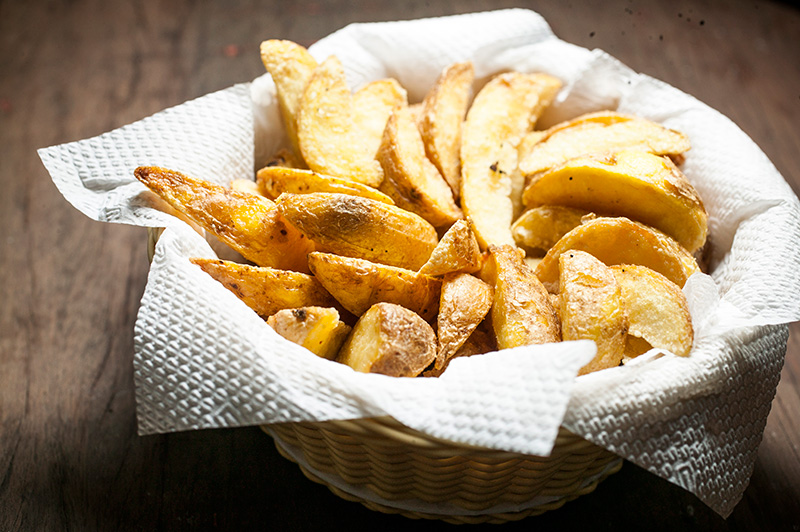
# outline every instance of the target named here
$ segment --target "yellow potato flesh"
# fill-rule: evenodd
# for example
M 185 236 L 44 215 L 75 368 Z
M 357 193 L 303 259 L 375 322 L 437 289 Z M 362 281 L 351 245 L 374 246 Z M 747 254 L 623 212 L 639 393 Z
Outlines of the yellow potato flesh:
M 281 310 L 268 318 L 267 323 L 279 334 L 285 338 L 307 349 L 318 356 L 330 360 L 335 359 L 351 328 L 339 319 L 339 315 L 335 308 L 311 307 L 298 308 Z
M 206 230 L 247 259 L 261 266 L 300 271 L 308 271 L 306 258 L 313 245 L 304 235 L 284 219 L 273 202 L 259 195 L 231 190 L 207 181 L 193 178 L 172 170 L 156 167 L 139 167 L 134 172 L 135 176 L 149 188 L 176 209 L 182 212 Z
M 490 285 L 467 273 L 447 274 L 443 279 L 437 321 L 438 344 L 437 357 L 435 367 L 439 369 L 443 368 L 447 361 L 454 356 L 464 343 L 485 317 L 491 308 L 493 303 L 494 290 Z
M 624 216 L 654 227 L 669 235 L 691 253 L 703 246 L 707 235 L 707 214 L 697 192 L 669 158 L 657 156 L 644 152 L 627 150 L 604 158 L 583 157 L 574 159 L 534 177 L 526 188 L 523 199 L 527 206 L 557 205 L 587 210 L 609 216 Z
M 419 272 L 426 275 L 437 276 L 455 272 L 464 272 L 471 273 L 479 270 L 482 262 L 481 252 L 474 234 L 465 220 L 458 220 L 448 229 L 434 249 L 428 261 L 420 268 Z
M 397 304 L 414 311 L 427 320 L 432 320 L 437 315 L 441 286 L 441 280 L 409 270 L 375 263 L 361 259 L 345 257 L 327 253 L 315 252 L 309 255 L 309 267 L 320 284 L 346 309 L 358 317 L 377 302 L 385 302 Z
M 303 194 L 317 192 L 323 192 L 340 193 L 363 197 L 389 204 L 395 204 L 392 199 L 374 188 L 351 180 L 318 174 L 310 170 L 292 168 L 276 166 L 267 166 L 258 171 L 257 176 L 258 189 L 266 196 L 274 200 L 283 193 Z
M 289 194 L 284 192 L 277 200 L 278 209 L 287 220 L 310 238 L 317 245 L 317 249 L 351 257 L 361 258 L 380 263 L 416 271 L 428 260 L 438 241 L 438 236 L 434 228 L 419 216 L 392 205 L 360 197 L 343 194 L 329 193 Z
M 636 264 L 648 267 L 660 273 L 682 288 L 690 275 L 700 269 L 692 255 L 670 237 L 648 226 L 622 217 L 616 218 L 599 217 L 585 222 L 566 234 L 549 250 L 536 269 L 536 275 L 550 292 L 557 293 L 559 276 L 558 263 L 561 254 L 570 250 L 578 250 L 585 251 L 609 266 L 620 264 Z
M 471 219 L 481 248 L 485 249 L 490 245 L 514 245 L 510 229 L 511 223 L 521 208 L 521 196 L 524 183 L 517 169 L 517 146 L 525 134 L 531 130 L 540 113 L 554 99 L 561 82 L 549 76 L 532 74 L 506 73 L 492 78 L 478 93 L 467 114 L 463 129 L 461 151 L 462 176 L 461 183 L 461 205 L 465 215 Z
M 512 234 L 517 245 L 525 250 L 532 251 L 546 252 L 565 234 L 579 225 L 583 217 L 589 215 L 589 211 L 554 205 L 543 205 L 526 210 L 512 225 Z

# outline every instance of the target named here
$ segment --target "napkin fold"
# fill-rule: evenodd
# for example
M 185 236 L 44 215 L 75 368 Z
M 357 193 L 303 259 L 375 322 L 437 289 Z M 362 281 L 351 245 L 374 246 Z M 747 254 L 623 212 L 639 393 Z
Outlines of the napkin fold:
M 545 126 L 592 110 L 613 109 L 637 114 L 686 133 L 693 143 L 682 169 L 702 196 L 709 214 L 710 275 L 694 274 L 685 289 L 695 327 L 695 342 L 691 357 L 681 358 L 654 350 L 628 365 L 576 378 L 577 370 L 594 356 L 595 344 L 585 341 L 519 348 L 456 360 L 439 379 L 399 379 L 363 374 L 319 358 L 279 336 L 234 295 L 189 262 L 189 258 L 215 256 L 207 241 L 174 216 L 132 176 L 135 166 L 161 165 L 224 185 L 237 178 L 248 178 L 271 153 L 286 144 L 272 81 L 268 75 L 179 105 L 97 137 L 39 150 L 40 157 L 65 199 L 94 220 L 167 228 L 159 240 L 135 326 L 135 374 L 138 422 L 140 434 L 294 421 L 316 421 L 389 415 L 410 427 L 439 438 L 520 453 L 548 456 L 560 425 L 689 490 L 723 516 L 729 515 L 748 483 L 784 359 L 789 323 L 800 318 L 800 204 L 787 184 L 759 148 L 727 118 L 683 92 L 630 69 L 602 51 L 585 49 L 558 40 L 542 17 L 532 11 L 513 9 L 423 20 L 349 25 L 313 45 L 309 51 L 318 59 L 338 55 L 353 89 L 375 78 L 394 77 L 408 90 L 410 101 L 419 101 L 446 65 L 471 59 L 479 82 L 502 70 L 545 71 L 564 80 L 564 88 L 539 123 Z

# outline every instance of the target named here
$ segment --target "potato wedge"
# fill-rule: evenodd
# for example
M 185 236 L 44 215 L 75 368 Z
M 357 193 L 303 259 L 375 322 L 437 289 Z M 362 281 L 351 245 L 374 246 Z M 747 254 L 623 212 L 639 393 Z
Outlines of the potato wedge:
M 320 284 L 346 309 L 358 317 L 375 303 L 386 302 L 401 305 L 415 312 L 427 320 L 435 319 L 437 313 L 441 288 L 441 280 L 409 270 L 371 262 L 367 260 L 342 256 L 328 253 L 316 252 L 309 255 L 309 267 Z
M 443 276 L 437 321 L 438 345 L 435 367 L 439 369 L 443 368 L 447 361 L 454 356 L 464 343 L 486 316 L 493 304 L 494 290 L 491 286 L 474 276 L 467 273 L 454 273 Z
M 471 62 L 463 62 L 451 65 L 444 69 L 432 88 L 424 98 L 418 124 L 427 157 L 434 164 L 450 187 L 455 198 L 460 196 L 461 165 L 460 158 L 461 130 L 471 95 L 474 76 L 474 69 Z
M 298 122 L 298 140 L 301 153 L 309 168 L 319 173 L 353 180 L 375 187 L 379 186 L 383 179 L 383 170 L 375 157 L 386 122 L 392 109 L 406 98 L 405 91 L 401 89 L 393 92 L 394 97 L 380 84 L 377 89 L 369 89 L 359 98 L 360 106 L 356 106 L 354 98 L 347 84 L 344 71 L 340 62 L 335 56 L 331 56 L 315 69 L 301 100 Z
M 372 187 L 351 180 L 318 174 L 310 170 L 273 166 L 267 166 L 257 171 L 257 181 L 259 189 L 264 196 L 275 199 L 283 193 L 290 193 L 299 194 L 317 192 L 327 192 L 348 194 L 363 197 L 393 205 L 394 201 L 388 196 Z
M 257 183 L 251 179 L 239 178 L 231 181 L 230 185 L 230 189 L 234 191 L 241 192 L 258 195 L 263 195 L 260 190 Z
M 436 246 L 427 262 L 420 268 L 419 273 L 434 276 L 440 276 L 448 273 L 461 272 L 474 273 L 480 269 L 482 262 L 481 252 L 474 234 L 465 220 L 457 220 L 444 234 Z
M 196 265 L 235 294 L 261 317 L 265 319 L 281 310 L 312 306 L 330 307 L 337 305 L 336 301 L 315 278 L 307 274 L 291 271 L 247 265 L 229 261 L 214 259 L 194 258 L 190 261 Z
M 688 356 L 692 348 L 694 336 L 692 322 L 685 296 L 679 287 L 662 275 L 646 267 L 628 264 L 612 266 L 611 271 L 615 276 L 620 287 L 624 305 L 630 320 L 629 335 L 644 339 L 650 346 L 665 349 L 679 356 Z
M 353 105 L 356 115 L 356 122 L 359 126 L 361 134 L 368 145 L 368 149 L 373 155 L 377 152 L 382 140 L 387 121 L 393 110 L 398 107 L 408 107 L 407 93 L 396 79 L 381 79 L 367 83 L 353 94 Z
M 276 152 L 269 158 L 264 166 L 267 167 L 280 167 L 300 169 L 307 169 L 307 166 L 298 154 L 286 148 L 283 148 Z
M 267 319 L 267 323 L 279 334 L 285 338 L 307 349 L 318 356 L 330 360 L 334 360 L 352 328 L 340 320 L 336 309 L 323 307 L 308 306 L 304 307 L 280 310 Z
M 697 263 L 691 254 L 671 238 L 657 230 L 643 224 L 621 217 L 615 218 L 599 217 L 586 221 L 566 234 L 549 250 L 536 269 L 536 274 L 548 291 L 556 293 L 558 289 L 558 266 L 559 256 L 566 251 L 571 250 L 585 251 L 609 266 L 620 264 L 636 264 L 646 266 L 664 275 L 673 282 L 682 287 L 690 275 L 699 270 Z
M 495 291 L 494 300 L 490 315 L 498 349 L 505 349 L 524 345 L 557 342 L 561 339 L 560 326 L 557 313 L 553 307 L 548 293 L 533 271 L 525 265 L 521 254 L 512 246 L 490 246 L 488 263 L 481 273 L 485 281 L 494 286 Z
M 528 147 L 520 152 L 519 168 L 523 175 L 530 176 L 547 170 L 576 157 L 598 153 L 616 152 L 628 149 L 644 151 L 657 155 L 679 155 L 691 149 L 688 139 L 683 133 L 666 128 L 656 123 L 643 118 L 610 111 L 601 111 L 580 116 L 570 121 L 553 126 L 539 142 L 522 144 Z
M 347 365 L 360 372 L 369 373 L 378 373 L 395 377 L 416 377 L 433 362 L 436 355 L 436 339 L 432 327 L 417 314 L 399 305 L 388 303 L 377 303 L 368 309 L 357 322 L 337 357 L 337 361 Z
M 279 106 L 287 135 L 295 153 L 300 153 L 297 135 L 297 122 L 302 96 L 309 81 L 318 63 L 303 46 L 287 40 L 273 40 L 262 41 L 260 52 L 263 64 L 275 83 Z
M 544 109 L 555 97 L 562 84 L 554 78 L 544 74 L 524 74 L 511 72 L 498 75 L 490 80 L 477 94 L 467 114 L 463 128 L 461 150 L 462 179 L 461 184 L 461 206 L 465 215 L 471 219 L 481 248 L 485 249 L 490 245 L 514 245 L 510 225 L 521 210 L 521 197 L 524 183 L 517 169 L 517 147 L 523 136 L 529 131 Z
M 588 253 L 576 250 L 569 250 L 559 256 L 560 277 L 559 286 L 560 312 L 562 339 L 566 341 L 586 339 L 593 340 L 597 347 L 596 357 L 578 371 L 580 375 L 620 365 L 625 350 L 628 322 L 620 289 L 613 272 L 604 264 Z
M 138 167 L 134 173 L 137 178 L 176 209 L 182 212 L 244 257 L 260 266 L 305 272 L 307 268 L 307 255 L 314 245 L 304 235 L 284 219 L 273 202 L 259 195 L 234 191 L 213 183 L 187 176 L 179 172 L 158 167 Z
M 448 226 L 464 216 L 455 201 L 451 189 L 434 164 L 427 158 L 421 136 L 409 107 L 397 106 L 387 121 L 382 140 L 376 156 L 384 171 L 384 179 L 380 186 L 380 190 L 394 199 L 397 205 L 420 216 L 436 227 Z
M 438 241 L 438 235 L 430 224 L 418 216 L 395 206 L 369 199 L 343 194 L 329 193 L 290 194 L 284 193 L 277 200 L 278 210 L 293 225 L 298 228 L 317 244 L 317 249 L 351 257 L 361 258 L 380 263 L 417 271 L 429 258 Z
M 429 367 L 422 375 L 425 377 L 440 377 L 449 366 L 451 361 L 456 358 L 483 354 L 496 351 L 497 347 L 494 339 L 494 335 L 491 331 L 490 327 L 485 327 L 483 322 L 466 340 L 456 352 L 455 354 L 448 358 L 441 368 L 436 368 L 435 365 Z
M 543 205 L 528 209 L 512 224 L 511 229 L 513 237 L 517 245 L 529 252 L 539 251 L 546 252 L 565 234 L 579 225 L 583 217 L 589 215 L 590 211 L 555 205 Z
M 708 231 L 706 210 L 697 192 L 682 173 L 668 157 L 657 156 L 643 151 L 627 150 L 613 154 L 575 158 L 533 177 L 524 192 L 523 200 L 527 206 L 557 205 L 593 211 L 608 216 L 624 216 L 651 226 L 669 235 L 690 252 L 694 252 L 705 244 Z

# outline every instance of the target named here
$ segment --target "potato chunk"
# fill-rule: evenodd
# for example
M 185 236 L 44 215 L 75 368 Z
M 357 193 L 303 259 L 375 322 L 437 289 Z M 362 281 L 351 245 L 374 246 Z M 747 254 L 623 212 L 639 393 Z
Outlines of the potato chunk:
M 544 205 L 527 209 L 512 225 L 512 234 L 517 245 L 527 251 L 534 251 L 545 252 L 549 249 L 568 232 L 580 224 L 584 216 L 590 215 L 589 211 L 556 205 Z
M 433 362 L 436 355 L 436 340 L 434 332 L 430 325 L 415 313 L 401 306 L 389 303 L 378 303 L 369 308 L 357 322 L 337 357 L 337 361 L 347 365 L 360 372 L 369 373 L 377 373 L 397 377 L 416 377 Z
M 470 274 L 464 273 L 446 274 L 442 283 L 438 317 L 437 321 L 438 347 L 435 367 L 440 370 L 445 366 L 448 360 L 452 358 L 482 321 L 492 307 L 494 291 L 491 286 Z
M 339 313 L 333 308 L 329 308 L 309 306 L 305 307 L 281 310 L 268 318 L 267 323 L 279 334 L 285 338 L 307 349 L 320 357 L 331 360 L 335 359 L 351 328 L 339 319 Z
M 437 276 L 455 272 L 463 272 L 472 273 L 479 270 L 482 262 L 481 252 L 474 234 L 465 220 L 459 220 L 448 229 L 434 249 L 429 259 L 418 272 L 428 275 Z
M 393 205 L 394 201 L 388 196 L 372 187 L 350 180 L 316 173 L 310 170 L 275 166 L 267 166 L 257 171 L 257 182 L 259 190 L 264 196 L 275 199 L 283 193 L 301 194 L 319 192 L 342 193 L 366 198 Z

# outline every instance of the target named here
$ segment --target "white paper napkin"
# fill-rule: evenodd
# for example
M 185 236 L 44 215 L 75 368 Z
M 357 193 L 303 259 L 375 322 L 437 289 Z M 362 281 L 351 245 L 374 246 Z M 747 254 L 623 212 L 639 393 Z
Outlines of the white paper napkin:
M 784 358 L 789 323 L 800 318 L 800 205 L 787 184 L 756 145 L 732 122 L 695 99 L 659 81 L 634 72 L 600 50 L 586 50 L 558 40 L 542 18 L 531 11 L 516 9 L 415 21 L 351 25 L 316 43 L 310 50 L 320 60 L 335 53 L 342 61 L 353 89 L 372 79 L 394 76 L 407 88 L 411 101 L 420 100 L 444 67 L 456 61 L 472 60 L 479 80 L 503 70 L 546 71 L 564 80 L 565 88 L 540 122 L 545 125 L 589 111 L 611 108 L 638 114 L 687 133 L 693 144 L 682 170 L 702 195 L 710 216 L 711 275 L 695 274 L 685 288 L 696 330 L 695 346 L 689 359 L 653 351 L 627 366 L 575 378 L 578 369 L 594 356 L 594 343 L 579 342 L 527 347 L 456 360 L 440 379 L 400 379 L 356 373 L 347 367 L 321 359 L 280 337 L 231 293 L 188 261 L 191 256 L 214 256 L 208 244 L 185 224 L 161 211 L 162 206 L 132 175 L 136 165 L 160 165 L 223 184 L 235 178 L 252 178 L 254 169 L 285 142 L 270 76 L 202 97 L 95 138 L 39 150 L 41 158 L 64 197 L 93 220 L 168 227 L 158 244 L 136 325 L 134 358 L 139 432 L 147 433 L 292 421 L 342 419 L 389 415 L 408 426 L 437 437 L 521 453 L 549 455 L 560 425 L 691 491 L 724 517 L 730 513 L 747 485 Z

